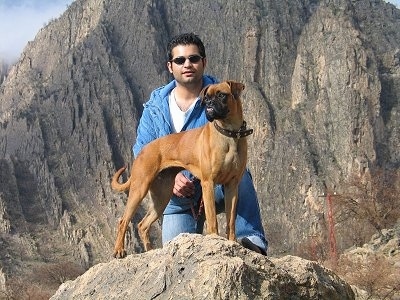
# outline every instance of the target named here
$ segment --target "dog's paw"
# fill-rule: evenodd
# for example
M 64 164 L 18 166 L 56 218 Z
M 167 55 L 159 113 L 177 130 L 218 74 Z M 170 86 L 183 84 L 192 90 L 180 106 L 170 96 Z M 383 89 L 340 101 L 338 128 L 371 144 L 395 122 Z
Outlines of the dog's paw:
M 120 259 L 126 257 L 127 255 L 126 251 L 123 249 L 118 249 L 120 250 L 115 250 L 113 256 L 115 258 Z

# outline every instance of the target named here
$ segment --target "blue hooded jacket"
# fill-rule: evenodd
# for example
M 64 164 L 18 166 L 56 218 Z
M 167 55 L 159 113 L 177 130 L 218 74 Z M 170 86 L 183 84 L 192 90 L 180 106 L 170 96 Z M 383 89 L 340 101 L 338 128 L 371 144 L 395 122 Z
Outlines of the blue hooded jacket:
M 137 136 L 136 141 L 132 148 L 134 156 L 136 157 L 144 146 L 155 139 L 164 136 L 173 132 L 172 122 L 169 109 L 168 98 L 171 92 L 176 86 L 176 81 L 174 80 L 166 85 L 154 90 L 151 94 L 149 100 L 144 104 L 144 108 L 137 130 Z M 191 113 L 185 121 L 182 131 L 195 128 L 202 126 L 208 122 L 205 113 L 204 107 L 201 103 L 200 99 L 197 99 L 196 103 Z M 203 87 L 208 86 L 206 85 L 217 83 L 217 79 L 208 75 L 203 75 Z

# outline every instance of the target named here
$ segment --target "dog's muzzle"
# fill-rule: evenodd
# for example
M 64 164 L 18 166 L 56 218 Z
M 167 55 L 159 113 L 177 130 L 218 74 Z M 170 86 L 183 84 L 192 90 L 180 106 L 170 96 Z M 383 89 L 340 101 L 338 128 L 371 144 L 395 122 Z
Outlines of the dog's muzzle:
M 226 102 L 226 95 L 224 95 L 225 97 L 212 97 L 206 96 L 204 100 L 206 107 L 206 114 L 207 120 L 211 122 L 216 119 L 225 119 L 229 112 L 228 104 L 227 106 Z

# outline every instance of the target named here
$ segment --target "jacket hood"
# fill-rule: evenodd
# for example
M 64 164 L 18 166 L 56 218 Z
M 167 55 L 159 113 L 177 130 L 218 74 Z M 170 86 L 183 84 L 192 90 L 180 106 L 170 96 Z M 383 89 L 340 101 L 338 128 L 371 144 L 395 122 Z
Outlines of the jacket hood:
M 168 104 L 164 100 L 176 86 L 176 80 L 172 80 L 172 81 L 165 85 L 153 91 L 149 101 L 144 104 L 146 106 L 150 106 L 154 105 L 158 107 L 162 107 Z M 216 78 L 210 75 L 204 75 L 203 78 L 203 88 L 208 85 L 211 84 L 217 83 L 218 81 Z

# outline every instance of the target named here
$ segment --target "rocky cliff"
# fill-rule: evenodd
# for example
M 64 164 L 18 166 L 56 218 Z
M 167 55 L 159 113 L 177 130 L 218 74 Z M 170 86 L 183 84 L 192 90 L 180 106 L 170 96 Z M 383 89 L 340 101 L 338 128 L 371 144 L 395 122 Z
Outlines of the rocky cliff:
M 200 35 L 206 44 L 209 73 L 221 79 L 233 79 L 245 83 L 244 101 L 246 121 L 256 131 L 249 139 L 249 163 L 255 182 L 272 255 L 298 253 L 310 237 L 316 237 L 327 244 L 327 212 L 325 200 L 321 195 L 327 191 L 341 191 L 342 185 L 352 173 L 362 174 L 372 167 L 399 168 L 400 117 L 400 11 L 391 5 L 379 0 L 202 1 L 148 0 L 137 1 L 77 0 L 58 18 L 39 31 L 35 39 L 28 44 L 17 63 L 11 68 L 0 89 L 0 249 L 3 278 L 32 271 L 37 262 L 72 261 L 86 268 L 108 259 L 112 248 L 117 220 L 122 213 L 127 196 L 114 194 L 110 188 L 110 179 L 115 169 L 132 161 L 131 146 L 135 138 L 135 130 L 142 108 L 151 90 L 170 80 L 165 64 L 167 42 L 175 34 L 192 31 Z M 347 226 L 337 226 L 337 244 L 342 249 L 351 246 L 345 236 Z M 136 232 L 132 227 L 128 240 L 130 253 L 141 251 Z M 159 229 L 156 225 L 152 234 L 158 246 Z M 134 222 L 144 213 L 140 210 Z

